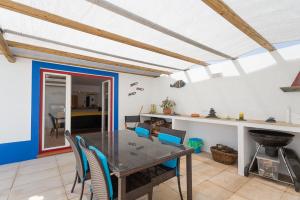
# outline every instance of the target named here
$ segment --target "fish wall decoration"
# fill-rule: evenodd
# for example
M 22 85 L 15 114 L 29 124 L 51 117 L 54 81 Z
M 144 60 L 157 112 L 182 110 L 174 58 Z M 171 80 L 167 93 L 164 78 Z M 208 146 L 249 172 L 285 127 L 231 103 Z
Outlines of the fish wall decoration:
M 138 85 L 138 82 L 133 82 L 135 83 L 131 83 L 130 86 L 131 87 L 136 86 L 134 85 Z
M 183 80 L 179 80 L 177 81 L 173 84 L 170 84 L 170 87 L 177 88 L 181 88 L 185 86 L 186 84 Z
M 144 88 L 138 87 L 135 89 L 139 91 L 144 91 Z
M 137 94 L 136 93 L 136 92 L 132 92 L 127 95 L 130 96 Z

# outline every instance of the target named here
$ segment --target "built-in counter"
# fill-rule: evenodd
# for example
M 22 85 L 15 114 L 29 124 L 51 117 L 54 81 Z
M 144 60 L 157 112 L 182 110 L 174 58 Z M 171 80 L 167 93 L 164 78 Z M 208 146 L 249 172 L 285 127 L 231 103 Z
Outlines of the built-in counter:
M 275 130 L 280 131 L 291 132 L 295 134 L 296 136 L 300 135 L 300 125 L 296 124 L 284 123 L 286 122 L 268 123 L 263 121 L 255 120 L 240 121 L 234 120 L 220 119 L 216 119 L 200 117 L 195 118 L 188 116 L 174 115 L 174 116 L 159 114 L 141 114 L 141 121 L 145 120 L 151 117 L 155 117 L 162 118 L 172 121 L 172 128 L 187 131 L 187 138 L 194 137 L 198 137 L 202 138 L 205 142 L 206 146 L 204 150 L 209 152 L 209 147 L 218 143 L 221 143 L 238 149 L 238 171 L 240 175 L 244 175 L 244 169 L 246 165 L 250 162 L 251 157 L 254 153 L 255 149 L 255 143 L 249 136 L 248 130 L 256 128 L 261 129 Z

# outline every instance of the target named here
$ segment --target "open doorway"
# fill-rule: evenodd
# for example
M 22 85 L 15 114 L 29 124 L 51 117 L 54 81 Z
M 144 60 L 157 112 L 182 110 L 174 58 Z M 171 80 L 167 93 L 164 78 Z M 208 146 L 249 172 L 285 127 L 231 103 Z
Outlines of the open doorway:
M 71 127 L 72 133 L 85 133 L 90 132 L 105 131 L 110 130 L 111 124 L 109 119 L 110 107 L 108 100 L 110 96 L 109 80 L 92 78 L 78 76 L 74 76 L 72 79 L 72 87 L 71 120 Z
M 78 134 L 102 131 L 112 131 L 112 107 L 113 103 L 112 98 L 112 79 L 108 77 L 58 71 L 42 70 L 41 75 L 42 90 L 41 107 L 41 122 L 40 153 L 61 149 L 70 147 L 68 143 L 65 139 L 64 134 L 64 130 L 70 130 L 73 135 Z

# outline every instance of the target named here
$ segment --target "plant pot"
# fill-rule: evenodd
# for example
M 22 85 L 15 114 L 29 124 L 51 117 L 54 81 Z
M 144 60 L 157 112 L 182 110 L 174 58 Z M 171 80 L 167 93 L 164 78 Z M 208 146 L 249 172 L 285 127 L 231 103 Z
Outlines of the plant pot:
M 171 115 L 172 113 L 172 109 L 170 108 L 164 108 L 163 111 L 164 114 L 167 115 Z

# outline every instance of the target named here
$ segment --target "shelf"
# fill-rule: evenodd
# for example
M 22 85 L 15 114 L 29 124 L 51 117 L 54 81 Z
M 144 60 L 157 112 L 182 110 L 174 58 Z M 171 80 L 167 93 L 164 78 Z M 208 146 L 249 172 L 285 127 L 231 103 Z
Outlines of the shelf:
M 280 89 L 284 92 L 300 92 L 300 86 L 294 86 L 290 87 L 281 87 Z

